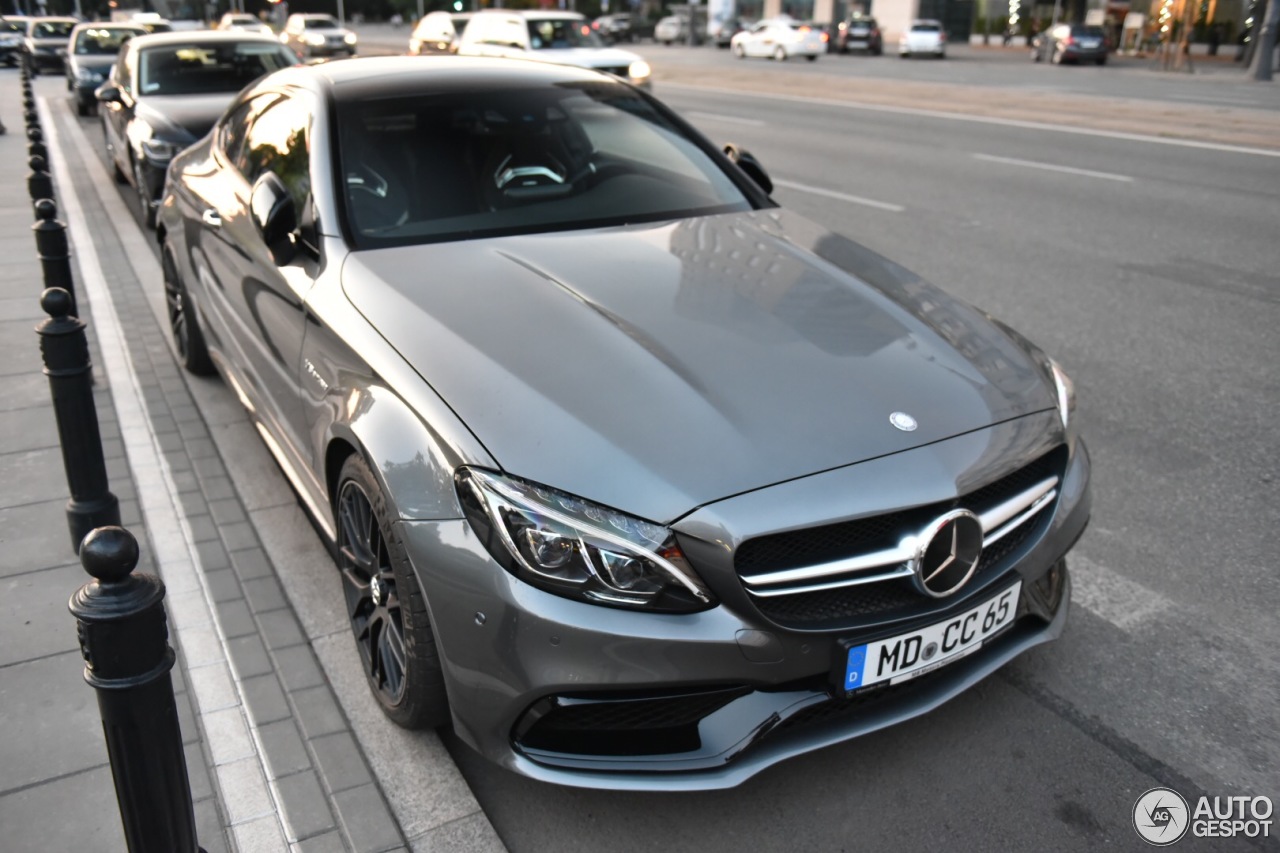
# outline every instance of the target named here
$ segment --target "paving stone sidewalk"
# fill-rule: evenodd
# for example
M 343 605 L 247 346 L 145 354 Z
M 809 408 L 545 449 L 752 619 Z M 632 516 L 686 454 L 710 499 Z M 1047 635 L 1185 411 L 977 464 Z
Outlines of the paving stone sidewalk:
M 139 538 L 144 555 L 138 570 L 159 573 L 166 580 L 172 637 L 181 661 L 174 674 L 202 845 L 207 853 L 273 851 L 501 850 L 500 843 L 444 753 L 452 777 L 435 796 L 453 809 L 438 821 L 396 817 L 289 597 L 249 515 L 266 507 L 298 515 L 288 489 L 233 480 L 198 400 L 210 388 L 179 370 L 120 232 L 109 233 L 113 215 L 97 192 L 83 191 L 102 166 L 74 142 L 80 129 L 61 101 L 60 81 L 39 80 L 36 87 L 51 145 L 60 197 L 60 218 L 93 223 L 95 270 L 80 275 L 78 296 L 93 350 L 97 402 L 112 489 L 121 499 L 123 522 Z M 5 850 L 125 849 L 93 692 L 82 680 L 80 654 L 66 600 L 86 578 L 71 552 L 63 511 L 67 489 L 34 327 L 42 317 L 37 300 L 42 287 L 25 190 L 26 167 L 18 75 L 0 73 L 0 117 L 10 130 L 0 144 L 0 249 L 9 261 L 0 280 L 0 468 L 8 488 L 0 503 L 0 618 L 0 816 Z

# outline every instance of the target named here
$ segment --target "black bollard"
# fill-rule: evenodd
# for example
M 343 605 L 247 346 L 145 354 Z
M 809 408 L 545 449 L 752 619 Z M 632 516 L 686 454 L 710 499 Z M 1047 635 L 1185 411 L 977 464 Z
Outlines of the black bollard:
M 45 288 L 61 288 L 70 295 L 71 305 L 69 313 L 73 316 L 78 316 L 76 294 L 72 272 L 65 224 L 56 218 L 57 207 L 52 198 L 47 197 L 36 200 L 34 206 L 38 220 L 32 227 L 34 233 L 38 257 L 41 263 Z
M 28 156 L 39 156 L 45 159 L 47 165 L 48 160 L 48 154 L 47 149 L 43 140 L 43 135 L 41 129 L 37 125 L 28 127 L 27 136 L 29 141 L 28 150 Z
M 76 619 L 80 647 L 85 661 L 84 678 L 96 691 L 127 847 L 130 853 L 194 853 L 198 850 L 191 794 L 170 672 L 176 657 L 168 643 L 163 581 L 151 575 L 132 575 L 139 556 L 137 540 L 121 526 L 96 528 L 85 537 L 79 555 L 85 571 L 96 579 L 84 585 L 71 598 L 67 606 Z
M 41 156 L 32 156 L 29 160 L 29 165 L 32 171 L 27 179 L 29 193 L 33 206 L 41 199 L 52 199 L 54 195 L 53 185 L 51 177 L 47 171 L 45 158 Z
M 93 394 L 91 369 L 84 323 L 71 314 L 72 299 L 65 290 L 54 288 L 43 291 L 40 304 L 50 318 L 37 326 L 45 373 L 48 377 L 67 479 L 71 495 L 66 511 L 73 549 L 78 551 L 82 540 L 93 528 L 121 523 L 117 498 L 110 492 Z

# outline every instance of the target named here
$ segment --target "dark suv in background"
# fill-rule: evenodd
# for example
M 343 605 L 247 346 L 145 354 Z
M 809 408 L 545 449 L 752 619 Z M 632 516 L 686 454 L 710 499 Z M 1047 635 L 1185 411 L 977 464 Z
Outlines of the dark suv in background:
M 833 40 L 834 50 L 840 53 L 847 53 L 852 50 L 866 51 L 869 55 L 880 56 L 884 50 L 881 31 L 875 18 L 859 14 L 855 14 L 848 17 L 837 25 Z

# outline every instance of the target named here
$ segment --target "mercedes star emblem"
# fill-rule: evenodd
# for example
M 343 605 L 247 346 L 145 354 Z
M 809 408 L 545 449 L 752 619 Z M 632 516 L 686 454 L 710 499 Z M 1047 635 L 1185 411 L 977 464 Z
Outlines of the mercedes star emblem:
M 976 570 L 982 551 L 984 536 L 980 521 L 971 511 L 958 509 L 939 517 L 923 531 L 919 538 L 920 546 L 913 562 L 914 582 L 918 590 L 931 597 L 942 598 L 954 594 L 968 582 Z
M 908 432 L 913 431 L 917 428 L 918 424 L 914 417 L 904 412 L 896 411 L 889 416 L 890 423 L 899 430 Z

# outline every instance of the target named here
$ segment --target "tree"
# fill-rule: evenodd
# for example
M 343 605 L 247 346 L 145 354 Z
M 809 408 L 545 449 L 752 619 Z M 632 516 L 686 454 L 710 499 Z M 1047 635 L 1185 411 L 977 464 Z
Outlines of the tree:
M 1250 73 L 1254 80 L 1271 81 L 1278 31 L 1280 31 L 1280 0 L 1269 0 L 1261 28 L 1255 37 L 1257 44 L 1253 54 Z

